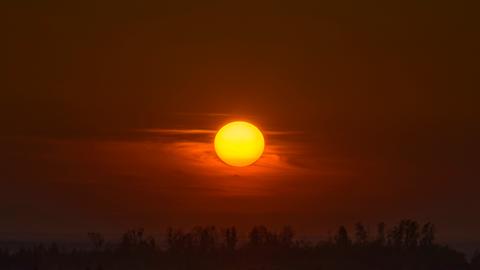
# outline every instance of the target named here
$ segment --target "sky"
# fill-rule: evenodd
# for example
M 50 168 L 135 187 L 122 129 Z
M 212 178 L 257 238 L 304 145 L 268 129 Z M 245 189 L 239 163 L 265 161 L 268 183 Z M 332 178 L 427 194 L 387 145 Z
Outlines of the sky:
M 480 22 L 475 1 L 193 1 L 136 1 L 129 3 L 114 1 L 7 1 L 0 3 L 0 122 L 0 236 L 13 238 L 49 234 L 83 234 L 89 231 L 118 233 L 131 228 L 143 227 L 150 231 L 163 231 L 166 226 L 190 227 L 197 224 L 236 225 L 243 229 L 261 223 L 276 228 L 289 224 L 305 235 L 322 235 L 340 225 L 362 221 L 373 228 L 378 221 L 392 223 L 406 217 L 435 222 L 442 239 L 449 241 L 480 241 L 480 218 L 475 212 L 475 206 L 480 204 L 479 161 L 480 141 L 479 72 Z M 231 168 L 216 158 L 212 143 L 216 130 L 233 119 L 253 122 L 264 132 L 266 143 L 265 155 L 251 167 Z

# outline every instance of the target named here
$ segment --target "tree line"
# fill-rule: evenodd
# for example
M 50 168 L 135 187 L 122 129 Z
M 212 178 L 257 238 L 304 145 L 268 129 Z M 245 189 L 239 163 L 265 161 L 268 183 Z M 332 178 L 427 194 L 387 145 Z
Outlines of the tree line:
M 100 233 L 90 232 L 87 236 L 91 244 L 91 249 L 62 249 L 55 243 L 14 250 L 0 249 L 0 269 L 10 270 L 25 269 L 39 270 L 44 269 L 68 269 L 97 270 L 120 269 L 262 269 L 316 269 L 380 269 L 405 270 L 410 269 L 467 270 L 480 269 L 480 253 L 476 253 L 471 260 L 467 260 L 463 254 L 445 245 L 435 242 L 436 230 L 432 223 L 421 224 L 413 220 L 405 219 L 387 229 L 386 223 L 379 223 L 372 234 L 361 222 L 355 224 L 351 233 L 345 226 L 341 226 L 327 239 L 316 242 L 297 239 L 293 227 L 287 226 L 278 231 L 271 230 L 265 226 L 254 226 L 248 233 L 246 239 L 240 239 L 236 227 L 218 228 L 214 226 L 197 226 L 187 231 L 174 228 L 168 228 L 162 245 L 153 237 L 146 234 L 143 229 L 130 230 L 124 233 L 119 241 L 114 243 L 106 241 Z

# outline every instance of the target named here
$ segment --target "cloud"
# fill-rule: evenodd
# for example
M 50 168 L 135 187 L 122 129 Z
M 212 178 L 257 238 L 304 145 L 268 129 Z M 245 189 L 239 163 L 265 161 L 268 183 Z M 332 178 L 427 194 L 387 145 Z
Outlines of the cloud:
M 294 156 L 302 155 L 301 144 L 279 139 L 270 139 L 266 145 L 264 153 L 260 159 L 252 165 L 247 167 L 241 168 L 232 167 L 225 164 L 218 158 L 214 150 L 213 143 L 213 137 L 217 131 L 210 129 L 144 129 L 136 130 L 139 140 L 151 141 L 160 147 L 170 158 L 170 162 L 174 161 L 183 168 L 193 174 L 213 176 L 269 176 L 281 174 L 292 174 L 305 173 L 309 170 L 301 166 Z M 291 134 L 295 134 L 287 131 L 265 131 L 264 134 L 267 138 L 273 136 L 277 137 Z
M 263 132 L 267 140 L 264 153 L 260 159 L 251 166 L 240 168 L 228 166 L 219 159 L 216 154 L 213 145 L 213 137 L 217 130 L 207 129 L 142 129 L 136 131 L 142 134 L 148 134 L 154 137 L 157 142 L 161 142 L 163 148 L 171 159 L 175 159 L 177 164 L 186 169 L 190 174 L 198 174 L 213 177 L 225 177 L 229 176 L 246 177 L 260 177 L 311 176 L 338 173 L 331 169 L 327 170 L 318 164 L 311 161 L 316 157 L 311 157 L 307 150 L 309 148 L 305 142 L 296 141 L 291 139 L 288 135 L 299 135 L 303 133 L 299 131 L 288 131 L 268 130 Z
M 188 135 L 209 134 L 216 134 L 217 130 L 209 129 L 171 129 L 153 128 L 148 129 L 142 129 L 134 130 L 137 132 L 150 134 L 167 135 Z M 301 131 L 285 131 L 271 130 L 267 130 L 262 132 L 263 134 L 272 136 L 293 135 L 300 134 L 304 133 Z
M 141 132 L 156 134 L 172 134 L 176 135 L 189 134 L 215 134 L 216 132 L 215 130 L 201 129 L 158 129 L 152 128 L 154 129 L 141 129 L 136 131 Z

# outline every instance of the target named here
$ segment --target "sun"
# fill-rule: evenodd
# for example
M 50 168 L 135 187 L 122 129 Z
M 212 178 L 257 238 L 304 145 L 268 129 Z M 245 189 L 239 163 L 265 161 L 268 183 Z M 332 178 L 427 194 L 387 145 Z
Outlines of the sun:
M 254 125 L 243 121 L 235 121 L 223 126 L 217 133 L 215 137 L 214 144 L 215 150 L 219 158 L 228 165 L 239 167 L 244 167 L 252 164 L 260 158 L 264 151 L 265 143 L 262 132 Z

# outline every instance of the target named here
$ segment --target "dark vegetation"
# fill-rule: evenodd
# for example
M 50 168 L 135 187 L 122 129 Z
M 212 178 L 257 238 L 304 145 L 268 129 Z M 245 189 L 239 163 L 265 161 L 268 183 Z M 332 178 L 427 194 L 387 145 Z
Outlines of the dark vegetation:
M 35 270 L 50 269 L 69 269 L 94 270 L 125 269 L 137 270 L 148 269 L 274 269 L 310 269 L 317 270 L 356 269 L 383 270 L 432 269 L 447 270 L 480 269 L 480 254 L 476 254 L 469 262 L 464 255 L 448 247 L 435 243 L 435 228 L 430 222 L 422 225 L 412 220 L 404 220 L 387 230 L 384 222 L 377 225 L 376 232 L 370 233 L 362 223 L 355 224 L 354 232 L 350 234 L 344 226 L 340 227 L 330 239 L 316 243 L 297 240 L 291 227 L 286 227 L 276 233 L 263 226 L 256 226 L 249 232 L 246 240 L 240 242 L 237 230 L 233 227 L 222 229 L 218 229 L 212 226 L 194 228 L 187 232 L 171 228 L 167 231 L 164 248 L 159 246 L 154 238 L 146 236 L 143 230 L 132 230 L 125 233 L 118 243 L 114 244 L 106 242 L 100 233 L 88 233 L 92 248 L 86 250 L 67 250 L 59 248 L 56 244 L 38 246 L 16 250 L 0 250 L 0 269 L 10 270 L 23 269 Z

